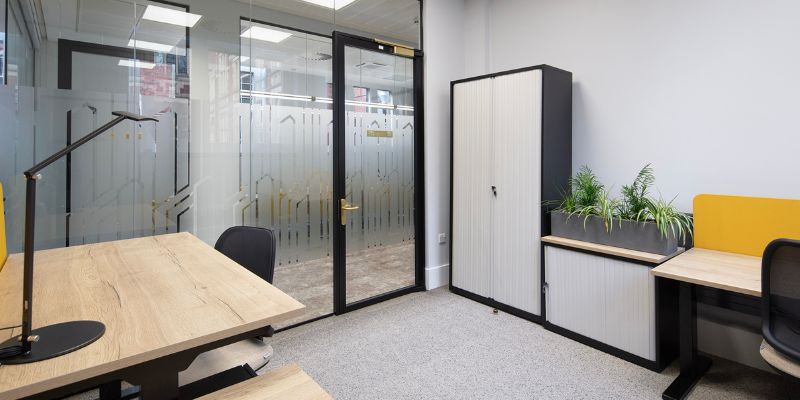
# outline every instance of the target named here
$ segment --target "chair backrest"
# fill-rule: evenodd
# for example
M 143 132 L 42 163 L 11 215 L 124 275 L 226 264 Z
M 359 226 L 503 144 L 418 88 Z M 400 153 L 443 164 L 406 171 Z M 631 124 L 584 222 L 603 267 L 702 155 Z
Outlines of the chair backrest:
M 0 271 L 1 271 L 7 259 L 8 254 L 7 251 L 7 244 L 5 227 L 4 212 L 4 197 L 2 183 L 0 183 Z
M 228 229 L 221 234 L 214 248 L 271 284 L 273 280 L 276 251 L 276 242 L 274 232 L 264 228 L 244 226 L 236 226 Z
M 765 340 L 774 348 L 781 353 L 800 362 L 800 240 L 778 239 L 771 242 L 765 249 L 762 260 L 762 332 Z

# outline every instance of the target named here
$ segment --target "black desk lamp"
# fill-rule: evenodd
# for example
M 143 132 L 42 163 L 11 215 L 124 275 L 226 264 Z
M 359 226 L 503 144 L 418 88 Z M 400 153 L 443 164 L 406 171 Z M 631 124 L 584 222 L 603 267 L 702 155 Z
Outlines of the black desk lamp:
M 24 249 L 23 306 L 21 334 L 0 344 L 0 364 L 21 364 L 39 361 L 59 356 L 80 349 L 100 338 L 105 333 L 105 325 L 98 321 L 70 321 L 32 329 L 32 308 L 34 253 L 34 242 L 36 182 L 41 176 L 39 171 L 126 119 L 134 121 L 158 121 L 157 119 L 121 111 L 115 111 L 111 113 L 117 117 L 109 122 L 27 170 L 24 174 L 26 181 L 26 199 Z

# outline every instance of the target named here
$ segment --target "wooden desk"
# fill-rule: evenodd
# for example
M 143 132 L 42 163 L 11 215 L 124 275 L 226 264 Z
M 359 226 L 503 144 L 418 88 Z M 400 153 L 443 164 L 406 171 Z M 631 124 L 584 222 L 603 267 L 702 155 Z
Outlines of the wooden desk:
M 200 398 L 197 400 L 281 400 L 285 399 L 302 400 L 332 400 L 333 398 L 309 376 L 295 364 L 291 364 L 264 374 L 225 388 Z
M 711 359 L 697 354 L 697 348 L 695 284 L 757 297 L 761 296 L 761 258 L 751 256 L 697 248 L 694 248 L 651 270 L 654 275 L 680 282 L 678 307 L 679 319 L 680 357 L 680 373 L 662 395 L 662 399 L 675 400 L 686 398 L 694 386 L 711 366 Z
M 187 232 L 40 251 L 35 254 L 33 327 L 80 319 L 98 320 L 106 324 L 106 332 L 100 339 L 84 348 L 60 357 L 31 364 L 0 366 L 0 399 L 57 397 L 119 379 L 142 385 L 143 398 L 171 398 L 177 395 L 178 374 L 200 353 L 257 335 L 269 325 L 299 315 L 304 306 Z M 10 256 L 0 276 L 0 327 L 19 323 L 21 310 L 22 254 Z M 12 334 L 4 330 L 0 339 L 6 340 Z
M 743 294 L 761 297 L 761 258 L 757 257 L 697 248 L 693 248 L 682 254 L 653 269 L 652 273 L 657 276 Z

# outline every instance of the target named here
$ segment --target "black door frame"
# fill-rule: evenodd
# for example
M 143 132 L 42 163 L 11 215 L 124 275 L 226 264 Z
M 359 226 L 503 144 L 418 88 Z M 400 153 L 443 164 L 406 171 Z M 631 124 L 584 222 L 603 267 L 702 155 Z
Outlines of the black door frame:
M 414 79 L 413 84 L 414 94 L 414 180 L 415 266 L 415 285 L 395 290 L 348 304 L 346 298 L 346 227 L 336 222 L 333 230 L 334 296 L 334 313 L 338 315 L 396 297 L 425 289 L 424 280 L 425 235 L 424 186 L 424 136 L 423 53 L 419 50 L 414 50 L 413 65 Z M 334 128 L 333 153 L 333 189 L 334 221 L 340 221 L 341 215 L 339 200 L 345 198 L 345 186 L 346 171 L 345 154 L 346 124 L 345 48 L 350 47 L 401 56 L 394 52 L 395 46 L 341 32 L 333 31 L 333 106 Z

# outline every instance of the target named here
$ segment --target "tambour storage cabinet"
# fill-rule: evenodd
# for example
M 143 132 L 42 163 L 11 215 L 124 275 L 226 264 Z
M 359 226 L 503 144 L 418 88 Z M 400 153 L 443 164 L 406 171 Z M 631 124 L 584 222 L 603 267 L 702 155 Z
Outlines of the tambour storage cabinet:
M 541 237 L 549 233 L 549 223 L 544 204 L 557 199 L 566 187 L 571 171 L 572 73 L 546 65 L 542 65 L 451 82 L 451 276 L 450 289 L 456 293 L 533 321 L 540 321 L 542 305 Z

